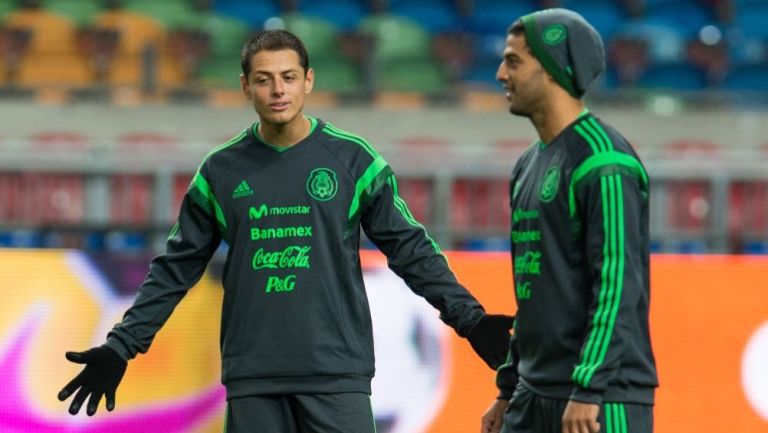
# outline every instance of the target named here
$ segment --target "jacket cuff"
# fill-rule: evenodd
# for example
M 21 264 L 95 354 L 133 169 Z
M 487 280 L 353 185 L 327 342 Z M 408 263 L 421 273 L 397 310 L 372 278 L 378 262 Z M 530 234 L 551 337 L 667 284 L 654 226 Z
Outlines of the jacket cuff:
M 109 336 L 104 346 L 108 347 L 113 350 L 125 361 L 129 361 L 132 357 L 126 347 L 121 340 L 113 336 Z
M 575 401 L 586 403 L 596 404 L 601 405 L 603 401 L 603 393 L 600 391 L 588 390 L 583 388 L 575 387 L 572 392 L 569 399 Z

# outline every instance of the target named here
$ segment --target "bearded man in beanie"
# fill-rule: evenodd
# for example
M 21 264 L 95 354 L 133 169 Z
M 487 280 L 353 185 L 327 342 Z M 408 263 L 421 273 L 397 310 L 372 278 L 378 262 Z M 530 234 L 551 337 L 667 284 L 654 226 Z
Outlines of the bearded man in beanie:
M 529 118 L 540 138 L 520 158 L 512 172 L 510 190 L 512 213 L 512 255 L 517 306 L 515 329 L 506 363 L 498 370 L 496 383 L 501 392 L 482 418 L 482 433 L 652 433 L 654 393 L 658 383 L 649 333 L 649 265 L 648 178 L 644 166 L 625 138 L 586 108 L 582 99 L 590 84 L 604 69 L 604 47 L 599 33 L 578 14 L 564 9 L 549 9 L 523 16 L 510 27 L 497 78 L 504 85 L 512 114 Z

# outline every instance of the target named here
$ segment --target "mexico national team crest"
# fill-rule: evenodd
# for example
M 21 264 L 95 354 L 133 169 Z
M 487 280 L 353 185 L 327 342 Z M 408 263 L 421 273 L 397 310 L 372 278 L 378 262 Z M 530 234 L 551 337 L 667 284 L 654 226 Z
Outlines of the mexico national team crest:
M 307 192 L 315 199 L 321 201 L 327 201 L 331 199 L 336 195 L 338 188 L 338 184 L 335 172 L 327 168 L 317 168 L 311 172 L 307 180 Z
M 545 43 L 549 45 L 556 45 L 566 39 L 567 35 L 567 31 L 565 27 L 561 24 L 552 24 L 544 29 L 542 33 L 542 38 Z
M 550 167 L 547 171 L 543 179 L 539 193 L 540 200 L 544 202 L 548 202 L 552 201 L 557 193 L 560 175 L 560 171 L 558 167 Z

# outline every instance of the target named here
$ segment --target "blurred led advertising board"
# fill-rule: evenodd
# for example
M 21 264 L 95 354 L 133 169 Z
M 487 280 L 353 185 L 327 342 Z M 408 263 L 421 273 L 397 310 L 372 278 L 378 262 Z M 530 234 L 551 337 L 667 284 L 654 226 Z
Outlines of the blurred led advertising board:
M 67 404 L 56 401 L 57 391 L 80 370 L 64 359 L 63 353 L 98 345 L 131 302 L 147 268 L 147 257 L 91 255 L 76 251 L 50 250 L 0 250 L 0 432 L 145 433 L 205 433 L 222 432 L 225 393 L 219 382 L 219 330 L 221 289 L 210 271 L 177 308 L 148 353 L 133 360 L 117 394 L 117 409 L 109 414 L 102 406 L 95 417 L 67 415 Z M 723 432 L 755 433 L 768 431 L 768 256 L 686 256 L 658 255 L 652 259 L 652 334 L 661 380 L 656 409 L 656 433 Z M 494 373 L 476 358 L 468 344 L 440 322 L 435 311 L 388 270 L 381 254 L 365 252 L 362 256 L 374 324 L 377 370 L 373 386 L 373 404 L 379 433 L 459 433 L 479 431 L 480 417 L 495 396 Z M 510 263 L 506 253 L 453 253 L 447 255 L 460 280 L 479 298 L 489 312 L 514 312 Z

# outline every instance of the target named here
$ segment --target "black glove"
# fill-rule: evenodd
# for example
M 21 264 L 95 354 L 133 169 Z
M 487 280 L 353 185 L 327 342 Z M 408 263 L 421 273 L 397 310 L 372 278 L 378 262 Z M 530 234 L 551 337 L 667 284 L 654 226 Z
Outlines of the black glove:
M 510 336 L 510 331 L 514 325 L 514 317 L 505 315 L 484 315 L 469 333 L 468 339 L 473 349 L 491 369 L 495 370 L 505 362 L 509 346 Z
M 73 415 L 77 414 L 86 398 L 90 395 L 87 408 L 87 413 L 90 417 L 95 414 L 101 398 L 106 395 L 106 409 L 112 411 L 115 406 L 115 393 L 118 386 L 125 373 L 128 363 L 120 357 L 116 351 L 106 346 L 99 346 L 83 352 L 66 352 L 65 356 L 69 361 L 80 364 L 86 364 L 84 369 L 58 393 L 58 399 L 63 402 L 79 388 L 80 389 L 70 405 L 69 413 Z

